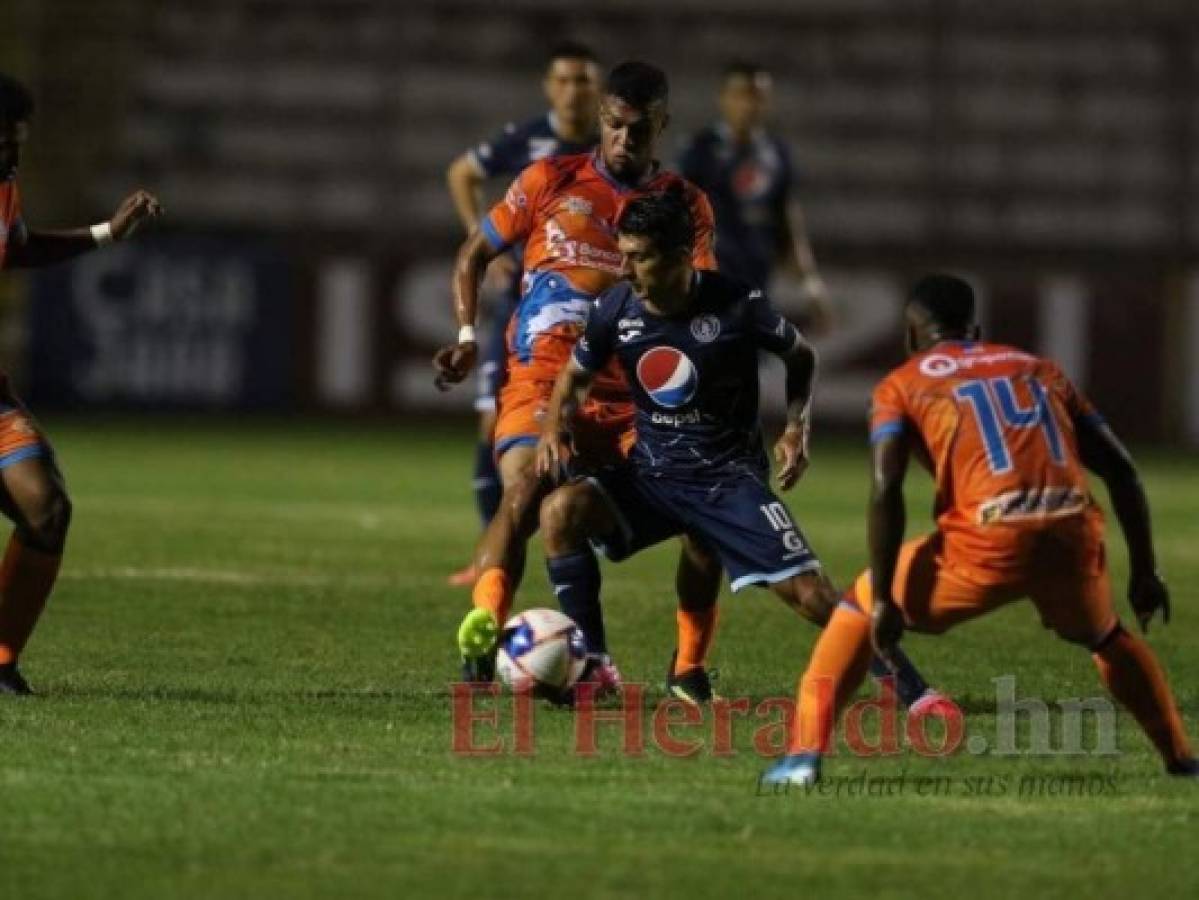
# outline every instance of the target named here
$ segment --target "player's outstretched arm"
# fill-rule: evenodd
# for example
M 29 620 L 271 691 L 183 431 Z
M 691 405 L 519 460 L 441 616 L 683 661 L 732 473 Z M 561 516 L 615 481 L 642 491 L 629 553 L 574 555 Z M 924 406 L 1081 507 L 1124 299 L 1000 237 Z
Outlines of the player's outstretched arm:
M 457 340 L 440 348 L 434 356 L 435 384 L 440 390 L 446 390 L 465 379 L 473 368 L 477 357 L 477 343 L 475 332 L 480 286 L 488 264 L 498 253 L 488 241 L 481 229 L 476 227 L 462 244 L 457 254 L 453 277 L 454 310 L 459 329 Z
M 1130 572 L 1129 599 L 1142 630 L 1146 632 L 1153 616 L 1160 608 L 1164 624 L 1169 622 L 1170 608 L 1168 589 L 1157 571 L 1149 504 L 1131 455 L 1107 424 L 1093 414 L 1075 419 L 1082 462 L 1103 480 L 1108 490 L 1114 513 L 1119 523 L 1129 550 Z
M 892 653 L 903 633 L 903 617 L 891 594 L 906 523 L 906 512 L 903 493 L 903 484 L 910 454 L 908 437 L 902 433 L 882 437 L 872 446 L 872 487 L 869 506 L 868 523 L 873 602 L 871 639 L 876 652 L 882 659 L 890 661 Z
M 570 426 L 575 412 L 585 401 L 594 379 L 594 374 L 572 358 L 560 373 L 555 383 L 544 419 L 536 453 L 538 475 L 555 483 L 564 480 L 568 463 L 573 453 Z
M 159 217 L 163 211 L 157 197 L 144 190 L 137 190 L 124 199 L 110 220 L 91 227 L 61 230 L 25 230 L 10 243 L 5 265 L 12 268 L 37 268 L 70 259 L 111 242 L 129 239 L 143 222 Z
M 777 476 L 780 487 L 787 491 L 796 484 L 809 466 L 810 411 L 817 364 L 816 351 L 799 335 L 797 341 L 789 351 L 780 355 L 786 367 L 786 384 L 787 416 L 785 430 L 774 446 L 774 456 L 779 468 Z

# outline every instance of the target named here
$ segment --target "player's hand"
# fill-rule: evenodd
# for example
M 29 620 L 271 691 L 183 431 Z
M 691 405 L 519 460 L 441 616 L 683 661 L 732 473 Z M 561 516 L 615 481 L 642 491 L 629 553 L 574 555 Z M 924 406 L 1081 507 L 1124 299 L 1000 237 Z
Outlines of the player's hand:
M 143 222 L 157 218 L 163 214 L 163 209 L 157 198 L 151 193 L 139 189 L 125 198 L 118 207 L 110 221 L 110 226 L 113 239 L 118 241 L 129 238 Z
M 789 426 L 779 438 L 774 447 L 774 458 L 779 467 L 777 475 L 778 482 L 782 490 L 787 491 L 796 484 L 809 466 L 807 430 L 806 424 L 799 426 Z
M 569 435 L 556 428 L 543 430 L 539 439 L 536 451 L 536 466 L 539 477 L 547 479 L 553 484 L 558 484 L 566 480 L 569 461 L 574 454 Z
M 1168 624 L 1170 619 L 1170 600 L 1167 585 L 1157 572 L 1152 570 L 1145 573 L 1134 573 L 1130 578 L 1128 593 L 1129 600 L 1142 631 L 1148 634 L 1150 622 L 1156 612 L 1161 609 L 1163 624 Z
M 487 290 L 494 293 L 503 293 L 507 292 L 518 270 L 518 264 L 512 253 L 503 253 L 493 259 L 489 265 L 484 276 L 483 287 Z
M 894 653 L 905 629 L 902 613 L 891 598 L 876 598 L 871 612 L 871 643 L 876 654 L 893 670 L 897 668 L 894 661 Z
M 477 342 L 472 341 L 443 346 L 434 354 L 433 363 L 435 371 L 434 385 L 441 391 L 448 391 L 451 386 L 464 380 L 474 367 L 478 352 Z
M 815 336 L 826 334 L 832 330 L 835 319 L 834 309 L 826 286 L 821 276 L 812 274 L 802 281 L 801 290 L 805 303 L 805 314 L 804 329 L 805 333 Z

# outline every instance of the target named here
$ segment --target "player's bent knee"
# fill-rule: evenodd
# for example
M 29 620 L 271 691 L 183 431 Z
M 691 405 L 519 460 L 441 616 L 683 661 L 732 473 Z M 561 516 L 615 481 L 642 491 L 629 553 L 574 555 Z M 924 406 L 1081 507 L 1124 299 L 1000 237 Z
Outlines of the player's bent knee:
M 576 544 L 586 539 L 590 524 L 597 514 L 595 491 L 584 483 L 561 486 L 542 501 L 540 513 L 540 526 L 547 545 L 565 543 Z
M 723 570 L 719 556 L 703 540 L 687 533 L 683 533 L 680 537 L 683 559 L 692 572 L 708 576 L 720 576 Z
M 836 590 L 826 576 L 818 572 L 813 572 L 794 576 L 775 586 L 775 592 L 801 616 L 820 626 L 825 625 L 831 617 L 838 601 Z
M 73 505 L 65 491 L 57 487 L 50 487 L 38 496 L 34 502 L 26 507 L 22 538 L 29 545 L 47 552 L 58 552 L 63 548 L 73 513 Z
M 1089 649 L 1095 645 L 1102 636 L 1094 631 L 1091 627 L 1068 624 L 1052 624 L 1047 626 L 1061 639 L 1069 643 Z

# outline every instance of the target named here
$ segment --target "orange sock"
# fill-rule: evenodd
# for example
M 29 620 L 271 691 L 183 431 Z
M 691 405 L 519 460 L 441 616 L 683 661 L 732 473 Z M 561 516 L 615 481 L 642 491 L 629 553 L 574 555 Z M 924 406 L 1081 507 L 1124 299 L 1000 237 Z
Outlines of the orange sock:
M 1133 714 L 1168 766 L 1192 758 L 1192 753 L 1181 718 L 1163 671 L 1150 647 L 1118 625 L 1116 632 L 1093 656 L 1103 682 L 1114 697 Z
M 487 568 L 480 574 L 474 586 L 472 594 L 472 602 L 475 607 L 491 610 L 498 623 L 502 627 L 509 617 L 513 601 L 513 592 L 509 575 L 502 567 Z
M 718 620 L 718 606 L 714 604 L 705 608 L 694 610 L 679 607 L 676 614 L 678 633 L 678 650 L 674 667 L 674 674 L 678 675 L 690 669 L 703 667 L 714 636 Z
M 865 677 L 872 654 L 870 642 L 870 620 L 860 612 L 838 606 L 815 646 L 809 665 L 800 682 L 797 697 L 798 713 L 788 753 L 828 752 L 837 715 Z
M 27 547 L 14 534 L 9 540 L 0 569 L 0 664 L 8 664 L 17 660 L 30 637 L 44 609 L 55 582 L 61 563 L 61 554 L 49 554 Z

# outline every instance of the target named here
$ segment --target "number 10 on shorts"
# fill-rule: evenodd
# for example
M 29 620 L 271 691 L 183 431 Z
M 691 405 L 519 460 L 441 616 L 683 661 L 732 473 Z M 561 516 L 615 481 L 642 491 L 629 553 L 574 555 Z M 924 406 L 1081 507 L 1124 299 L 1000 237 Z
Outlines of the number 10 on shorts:
M 786 507 L 779 500 L 768 504 L 761 505 L 760 509 L 774 531 L 781 533 L 783 543 L 787 550 L 796 553 L 805 550 L 804 542 L 800 537 Z

